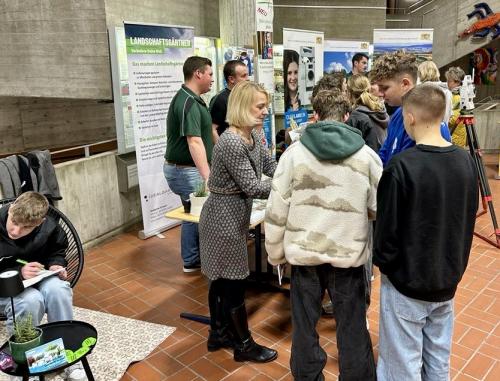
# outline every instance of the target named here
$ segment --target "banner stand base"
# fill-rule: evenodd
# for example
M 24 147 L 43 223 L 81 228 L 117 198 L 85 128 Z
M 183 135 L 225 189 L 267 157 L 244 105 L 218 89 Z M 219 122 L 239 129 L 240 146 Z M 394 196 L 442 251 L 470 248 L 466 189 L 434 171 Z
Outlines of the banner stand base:
M 144 230 L 140 230 L 138 233 L 138 238 L 144 240 L 154 236 L 181 224 L 181 223 L 179 220 L 178 222 L 162 228 L 146 233 Z

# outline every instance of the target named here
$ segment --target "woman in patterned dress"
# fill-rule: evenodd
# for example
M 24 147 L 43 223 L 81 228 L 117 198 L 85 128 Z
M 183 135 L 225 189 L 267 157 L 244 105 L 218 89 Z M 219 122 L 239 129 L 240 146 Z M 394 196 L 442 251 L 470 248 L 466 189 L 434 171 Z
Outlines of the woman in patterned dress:
M 245 81 L 237 84 L 232 90 L 228 102 L 227 121 L 230 127 L 222 134 L 214 148 L 210 176 L 208 182 L 210 194 L 202 210 L 199 223 L 200 255 L 202 272 L 210 279 L 209 300 L 211 323 L 207 345 L 209 351 L 214 351 L 224 347 L 234 349 L 234 361 L 268 362 L 277 358 L 277 352 L 254 342 L 248 329 L 247 316 L 244 300 L 245 288 L 245 280 L 249 274 L 247 247 L 247 237 L 253 198 L 266 199 L 270 193 L 271 185 L 270 179 L 261 181 L 262 173 L 272 178 L 277 164 L 270 155 L 269 151 L 261 142 L 263 121 L 268 113 L 269 97 L 264 88 L 252 82 Z

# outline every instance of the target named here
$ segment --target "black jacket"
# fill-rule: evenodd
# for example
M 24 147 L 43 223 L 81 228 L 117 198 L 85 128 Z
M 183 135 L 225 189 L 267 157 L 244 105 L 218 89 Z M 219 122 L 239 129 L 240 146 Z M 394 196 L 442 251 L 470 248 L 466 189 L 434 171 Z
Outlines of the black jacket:
M 44 265 L 47 269 L 53 265 L 57 265 L 66 266 L 65 253 L 68 244 L 65 232 L 63 230 L 52 217 L 47 216 L 43 223 L 26 236 L 15 240 L 9 238 L 6 228 L 7 216 L 10 205 L 6 205 L 0 209 L 0 271 L 4 271 L 8 269 L 15 269 L 19 270 L 23 266 L 15 261 L 21 259 L 30 262 L 38 262 Z
M 347 124 L 361 131 L 365 143 L 376 152 L 380 149 L 387 135 L 387 126 L 389 121 L 389 117 L 385 111 L 373 111 L 362 105 L 353 110 L 352 112 L 346 124 Z
M 478 203 L 478 187 L 477 172 L 472 158 L 468 152 L 456 146 L 440 147 L 418 145 L 394 156 L 384 170 L 377 191 L 377 216 L 375 232 L 373 261 L 388 278 L 396 289 L 404 295 L 416 299 L 432 302 L 440 302 L 452 299 L 468 263 Z

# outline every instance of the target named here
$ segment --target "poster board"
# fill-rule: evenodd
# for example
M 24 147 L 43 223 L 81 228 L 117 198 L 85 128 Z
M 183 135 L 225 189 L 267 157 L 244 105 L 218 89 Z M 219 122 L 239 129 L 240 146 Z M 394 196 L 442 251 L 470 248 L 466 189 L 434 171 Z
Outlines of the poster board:
M 308 118 L 308 110 L 311 110 L 311 103 L 310 99 L 314 85 L 323 76 L 323 54 L 324 32 L 283 28 L 283 66 L 284 96 L 285 128 L 294 127 L 306 123 Z
M 383 54 L 399 51 L 403 51 L 407 53 L 415 54 L 418 63 L 432 59 L 433 37 L 433 29 L 374 29 L 373 40 L 374 51 L 373 56 L 373 60 Z
M 144 229 L 140 236 L 146 238 L 179 223 L 164 217 L 165 213 L 180 206 L 180 199 L 169 188 L 163 173 L 164 156 L 167 142 L 166 130 L 166 120 L 170 102 L 183 83 L 182 67 L 186 59 L 194 54 L 194 28 L 190 27 L 124 22 L 129 80 L 130 101 L 131 105 L 142 211 Z
M 343 72 L 348 73 L 352 71 L 352 58 L 357 53 L 364 53 L 369 56 L 370 52 L 370 43 L 366 41 L 327 40 L 326 40 L 324 42 L 324 73 Z M 369 60 L 368 71 L 370 68 L 371 59 Z

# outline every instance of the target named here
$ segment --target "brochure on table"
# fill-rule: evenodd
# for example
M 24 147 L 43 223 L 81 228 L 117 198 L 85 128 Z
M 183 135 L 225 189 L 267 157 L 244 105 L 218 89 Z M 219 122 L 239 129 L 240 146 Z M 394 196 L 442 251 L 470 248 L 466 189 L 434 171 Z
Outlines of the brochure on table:
M 60 367 L 68 362 L 66 357 L 65 350 L 62 338 L 57 339 L 49 342 L 29 350 L 25 352 L 30 373 L 38 373 L 45 372 Z

